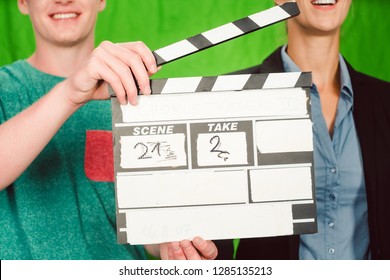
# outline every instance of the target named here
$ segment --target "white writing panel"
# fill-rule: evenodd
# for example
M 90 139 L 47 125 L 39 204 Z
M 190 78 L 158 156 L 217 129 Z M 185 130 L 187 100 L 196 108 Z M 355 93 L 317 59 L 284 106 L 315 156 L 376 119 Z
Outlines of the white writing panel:
M 172 206 L 200 205 L 215 204 L 240 203 L 245 203 L 248 197 L 247 180 L 247 173 L 242 171 L 220 172 L 209 171 L 195 172 L 160 173 L 141 176 L 137 175 L 117 176 L 117 184 L 118 208 L 124 208 L 157 207 Z
M 185 134 L 175 133 L 177 134 L 162 135 L 128 136 L 123 136 L 120 138 L 121 150 L 121 161 L 120 166 L 123 168 L 136 168 L 153 167 L 176 166 L 186 166 L 187 157 L 185 151 Z
M 174 240 L 192 239 L 198 235 L 207 240 L 225 239 L 228 236 L 240 236 L 243 238 L 262 236 L 275 236 L 293 233 L 293 222 L 291 204 L 252 204 L 244 207 L 238 205 L 222 206 L 187 207 L 178 209 L 172 208 L 168 208 L 126 211 L 126 215 L 128 227 L 127 232 L 127 239 L 130 244 L 148 244 L 161 243 Z
M 310 119 L 301 119 L 299 120 L 284 120 L 262 121 L 256 122 L 256 131 L 257 147 L 261 153 L 276 153 L 295 152 L 312 151 L 313 147 L 312 124 Z
M 238 164 L 242 165 L 248 163 L 246 136 L 245 132 L 231 132 L 227 133 L 207 133 L 199 134 L 197 140 L 198 166 L 210 166 L 231 165 Z
M 127 105 L 121 105 L 123 117 L 123 122 L 140 122 L 161 120 L 168 121 L 195 119 L 231 118 L 238 117 L 267 116 L 303 116 L 307 115 L 306 92 L 300 88 L 287 88 L 289 89 L 251 90 L 237 92 L 233 91 L 213 92 L 205 92 L 201 94 L 160 94 L 148 96 L 139 96 L 139 102 L 137 106 Z
M 250 173 L 250 179 L 252 202 L 278 201 L 283 201 L 301 199 L 313 199 L 312 190 L 311 167 L 307 166 L 308 167 L 280 168 L 273 169 L 251 170 Z

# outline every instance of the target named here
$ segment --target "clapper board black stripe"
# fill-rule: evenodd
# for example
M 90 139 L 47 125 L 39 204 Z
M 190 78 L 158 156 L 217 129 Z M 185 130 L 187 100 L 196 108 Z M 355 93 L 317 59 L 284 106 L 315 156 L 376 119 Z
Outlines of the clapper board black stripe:
M 293 230 L 294 234 L 299 234 L 303 232 L 308 233 L 315 233 L 317 232 L 316 211 L 316 207 L 315 203 L 310 203 L 306 204 L 296 204 L 292 206 L 293 220 Z
M 162 65 L 188 55 L 206 49 L 224 42 L 241 36 L 263 28 L 298 15 L 300 12 L 296 2 L 288 2 L 286 3 L 269 9 L 226 24 L 202 33 L 159 49 L 153 52 L 158 66 Z

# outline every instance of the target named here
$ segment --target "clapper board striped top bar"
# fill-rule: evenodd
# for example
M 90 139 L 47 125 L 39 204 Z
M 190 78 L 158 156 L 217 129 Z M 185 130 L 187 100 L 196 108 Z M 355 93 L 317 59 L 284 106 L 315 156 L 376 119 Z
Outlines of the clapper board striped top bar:
M 162 65 L 180 58 L 214 46 L 224 42 L 241 36 L 263 28 L 298 15 L 300 12 L 296 2 L 288 2 L 281 5 L 269 9 L 226 24 L 202 33 L 159 49 L 153 52 L 158 66 Z
M 227 75 L 198 77 L 186 77 L 161 79 L 151 80 L 151 86 L 152 94 L 178 93 L 203 92 L 214 92 L 228 90 L 238 91 L 256 89 L 272 89 L 289 88 L 306 87 L 311 84 L 311 72 L 288 72 L 286 73 L 274 73 L 252 74 Z
M 306 87 L 311 84 L 311 72 L 287 72 L 285 73 L 274 73 L 252 74 L 223 75 L 217 76 L 184 77 L 159 79 L 151 80 L 151 90 L 152 94 L 181 93 L 206 92 L 214 92 L 228 90 L 235 90 L 237 91 L 255 89 L 266 89 L 289 88 Z M 110 95 L 115 96 L 113 89 L 109 86 Z

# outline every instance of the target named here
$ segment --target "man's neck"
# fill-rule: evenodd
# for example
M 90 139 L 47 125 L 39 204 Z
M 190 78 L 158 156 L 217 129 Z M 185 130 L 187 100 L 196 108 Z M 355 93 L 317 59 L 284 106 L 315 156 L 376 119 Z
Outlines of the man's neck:
M 85 42 L 72 46 L 59 46 L 47 45 L 43 44 L 37 45 L 36 51 L 27 60 L 30 64 L 39 70 L 46 73 L 57 76 L 66 77 L 73 73 L 78 66 L 90 55 L 94 48 L 93 40 L 92 42 Z

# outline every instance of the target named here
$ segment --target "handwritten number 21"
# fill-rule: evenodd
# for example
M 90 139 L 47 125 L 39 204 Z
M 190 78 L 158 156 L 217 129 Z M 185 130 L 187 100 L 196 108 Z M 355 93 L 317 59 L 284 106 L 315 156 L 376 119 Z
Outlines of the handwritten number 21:
M 150 155 L 147 156 L 149 150 L 148 146 L 143 143 L 139 142 L 134 147 L 134 149 L 137 149 L 137 147 L 141 147 L 141 150 L 144 152 L 137 158 L 140 159 L 149 159 L 153 157 Z M 160 151 L 160 147 L 161 143 L 160 142 L 156 142 L 158 143 L 155 143 L 153 149 L 151 150 L 151 154 L 152 153 L 156 151 L 159 157 L 160 155 L 161 157 Z

